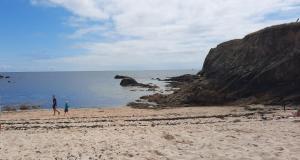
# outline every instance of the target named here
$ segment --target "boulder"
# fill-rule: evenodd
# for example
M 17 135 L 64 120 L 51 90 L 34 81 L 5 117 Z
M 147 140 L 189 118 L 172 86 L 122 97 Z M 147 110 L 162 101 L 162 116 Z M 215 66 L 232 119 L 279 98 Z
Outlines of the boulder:
M 130 77 L 126 78 L 123 78 L 120 83 L 121 86 L 134 86 L 138 85 L 138 82 L 134 79 Z
M 138 83 L 134 78 L 126 76 L 118 76 L 118 74 L 115 78 L 117 77 L 118 80 L 119 78 L 122 79 L 120 83 L 121 86 L 126 87 L 130 86 L 132 87 L 136 87 L 147 88 L 153 90 L 153 89 L 155 90 L 156 88 L 160 88 L 159 87 L 153 84 L 148 84 Z

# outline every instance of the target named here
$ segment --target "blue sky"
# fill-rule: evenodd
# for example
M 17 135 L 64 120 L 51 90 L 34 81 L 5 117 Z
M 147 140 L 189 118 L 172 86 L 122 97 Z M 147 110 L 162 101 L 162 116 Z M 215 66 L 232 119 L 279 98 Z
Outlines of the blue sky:
M 0 71 L 62 71 L 69 70 L 73 71 L 80 70 L 132 70 L 155 69 L 200 69 L 210 48 L 215 47 L 218 43 L 235 38 L 241 38 L 249 33 L 271 25 L 295 21 L 300 15 L 300 0 L 294 0 L 229 0 L 223 1 L 217 0 L 124 0 L 6 0 L 0 0 Z
M 9 66 L 10 64 L 15 65 L 20 62 L 21 66 L 12 67 L 11 69 L 16 71 L 23 70 L 22 64 L 29 64 L 22 61 L 32 61 L 38 59 L 45 59 L 73 55 L 79 52 L 75 50 L 70 51 L 70 45 L 74 42 L 72 42 L 63 37 L 75 30 L 61 22 L 66 20 L 70 14 L 62 8 L 51 9 L 42 7 L 35 7 L 27 0 L 1 0 L 0 3 L 0 43 L 0 50 L 1 64 L 3 63 Z

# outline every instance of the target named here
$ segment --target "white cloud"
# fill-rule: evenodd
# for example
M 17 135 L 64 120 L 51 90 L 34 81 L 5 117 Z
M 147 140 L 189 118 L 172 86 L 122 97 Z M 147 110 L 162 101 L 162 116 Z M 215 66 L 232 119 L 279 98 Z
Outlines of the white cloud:
M 70 11 L 75 15 L 81 17 L 87 18 L 92 20 L 96 20 L 105 19 L 109 18 L 109 15 L 103 10 L 102 5 L 103 4 L 105 3 L 105 0 L 98 1 L 96 0 L 31 0 L 32 4 L 36 5 L 40 4 L 47 5 L 62 7 Z
M 273 18 L 269 20 L 267 14 L 287 14 L 300 9 L 299 4 L 299 0 L 32 0 L 32 4 L 37 5 L 41 4 L 65 8 L 73 14 L 68 23 L 77 30 L 69 38 L 83 40 L 85 41 L 74 46 L 87 51 L 83 54 L 78 56 L 60 58 L 53 60 L 46 60 L 47 63 L 64 64 L 68 64 L 74 68 L 98 70 L 105 69 L 126 69 L 132 66 L 139 67 L 135 69 L 152 68 L 144 66 L 149 66 L 165 68 L 176 67 L 176 62 L 181 67 L 183 66 L 200 68 L 208 51 L 211 47 L 215 47 L 218 43 L 235 38 L 241 38 L 246 34 L 269 25 L 287 22 L 294 20 L 295 16 L 292 15 L 283 20 Z

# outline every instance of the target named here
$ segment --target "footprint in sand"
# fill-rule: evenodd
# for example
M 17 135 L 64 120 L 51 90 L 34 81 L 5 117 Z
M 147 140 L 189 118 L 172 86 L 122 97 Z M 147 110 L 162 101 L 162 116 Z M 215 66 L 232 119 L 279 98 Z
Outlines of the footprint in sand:
M 175 137 L 167 133 L 164 133 L 163 138 L 170 141 L 175 139 Z
M 165 155 L 157 150 L 156 150 L 152 151 L 152 152 L 159 156 L 163 156 Z

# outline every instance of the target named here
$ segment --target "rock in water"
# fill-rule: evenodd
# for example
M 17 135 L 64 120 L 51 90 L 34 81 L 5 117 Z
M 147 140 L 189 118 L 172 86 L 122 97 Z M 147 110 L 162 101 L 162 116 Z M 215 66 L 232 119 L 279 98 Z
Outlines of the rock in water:
M 125 78 L 121 80 L 120 85 L 123 86 L 134 86 L 138 85 L 138 83 L 135 79 L 128 77 L 129 78 Z
M 120 79 L 131 78 L 131 77 L 119 75 L 117 75 L 113 78 L 116 79 Z
M 237 39 L 226 42 L 219 45 L 215 48 L 211 49 L 204 63 L 203 69 L 199 74 L 201 78 L 190 83 L 186 83 L 180 90 L 168 96 L 163 102 L 167 102 L 171 104 L 210 105 L 252 103 L 274 104 L 291 103 L 300 103 L 300 23 L 290 23 L 269 27 L 254 33 L 249 34 L 242 39 Z
M 118 75 L 114 78 L 118 79 L 122 79 L 120 83 L 121 86 L 126 87 L 130 86 L 133 87 L 138 87 L 151 89 L 148 91 L 155 91 L 156 88 L 160 88 L 158 86 L 150 83 L 151 84 L 147 84 L 139 83 L 133 78 L 126 76 L 120 76 Z
M 6 76 L 0 75 L 0 79 L 4 79 L 2 78 L 9 79 L 10 77 L 11 76 Z

